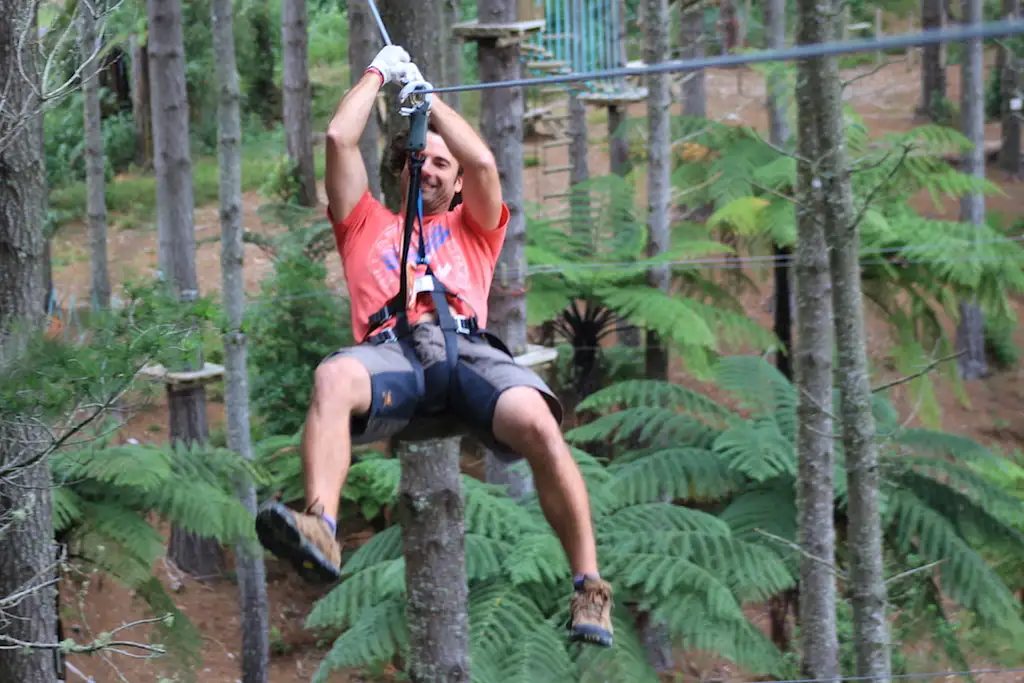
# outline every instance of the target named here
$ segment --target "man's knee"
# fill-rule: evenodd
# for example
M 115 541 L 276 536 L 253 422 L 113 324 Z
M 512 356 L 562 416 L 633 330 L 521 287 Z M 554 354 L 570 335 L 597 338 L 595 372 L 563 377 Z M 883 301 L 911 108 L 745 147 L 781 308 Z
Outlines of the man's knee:
M 530 386 L 516 386 L 505 390 L 499 398 L 495 409 L 494 422 L 495 437 L 500 441 L 508 444 L 529 459 L 535 454 L 550 453 L 562 449 L 564 442 L 560 427 L 547 400 L 539 390 Z
M 347 410 L 353 413 L 364 413 L 370 408 L 371 392 L 371 379 L 367 368 L 356 358 L 344 356 L 336 356 L 321 363 L 314 372 L 314 383 L 312 401 L 314 405 L 327 406 L 335 410 Z

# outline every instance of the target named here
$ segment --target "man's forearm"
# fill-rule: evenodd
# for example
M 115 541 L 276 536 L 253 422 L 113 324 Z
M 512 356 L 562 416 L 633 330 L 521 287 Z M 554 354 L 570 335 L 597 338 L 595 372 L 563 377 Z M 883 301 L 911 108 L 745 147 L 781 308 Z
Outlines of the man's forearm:
M 464 120 L 457 112 L 434 95 L 431 107 L 430 119 L 434 126 L 445 142 L 455 159 L 466 169 L 472 169 L 493 166 L 495 162 L 492 152 L 469 123 Z
M 342 99 L 329 125 L 327 133 L 329 138 L 339 144 L 356 146 L 364 130 L 382 83 L 381 76 L 373 70 L 365 72 L 362 77 L 346 94 Z

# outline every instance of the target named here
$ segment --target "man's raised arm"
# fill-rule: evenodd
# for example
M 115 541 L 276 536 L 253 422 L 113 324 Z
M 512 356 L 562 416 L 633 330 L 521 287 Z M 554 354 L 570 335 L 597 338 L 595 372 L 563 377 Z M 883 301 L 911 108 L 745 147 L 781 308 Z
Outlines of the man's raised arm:
M 343 97 L 328 127 L 326 138 L 325 173 L 325 188 L 330 209 L 335 221 L 340 222 L 349 215 L 368 188 L 368 176 L 358 145 L 380 88 L 387 83 L 400 80 L 411 65 L 409 54 L 400 46 L 390 45 L 380 51 L 361 78 Z
M 497 229 L 501 215 L 502 195 L 499 175 L 493 153 L 472 127 L 453 109 L 433 94 L 430 117 L 433 125 L 463 169 L 462 201 L 464 209 L 483 230 L 490 231 Z

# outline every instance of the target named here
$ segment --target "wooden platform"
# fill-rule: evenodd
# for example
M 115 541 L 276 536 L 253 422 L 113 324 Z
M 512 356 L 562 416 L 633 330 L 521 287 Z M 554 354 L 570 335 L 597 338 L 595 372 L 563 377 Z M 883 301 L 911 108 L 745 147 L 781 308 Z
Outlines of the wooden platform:
M 416 418 L 403 430 L 391 439 L 392 446 L 433 440 L 461 437 L 469 433 L 465 426 L 458 420 L 445 416 L 434 418 Z M 558 355 L 557 349 L 536 345 L 528 345 L 526 352 L 514 358 L 517 364 L 532 368 L 537 368 L 553 362 Z
M 499 47 L 509 46 L 519 43 L 528 38 L 530 34 L 536 33 L 544 30 L 547 22 L 543 19 L 506 23 L 495 23 L 481 24 L 477 19 L 452 25 L 452 32 L 461 39 L 475 41 L 496 40 Z
M 164 366 L 157 364 L 145 365 L 137 374 L 153 381 L 161 381 L 178 389 L 206 384 L 221 379 L 224 374 L 224 366 L 206 362 L 203 368 L 190 371 L 168 371 Z
M 648 88 L 632 88 L 627 90 L 604 92 L 585 92 L 578 95 L 578 99 L 582 102 L 586 104 L 606 106 L 626 106 L 636 103 L 645 101 L 648 96 Z

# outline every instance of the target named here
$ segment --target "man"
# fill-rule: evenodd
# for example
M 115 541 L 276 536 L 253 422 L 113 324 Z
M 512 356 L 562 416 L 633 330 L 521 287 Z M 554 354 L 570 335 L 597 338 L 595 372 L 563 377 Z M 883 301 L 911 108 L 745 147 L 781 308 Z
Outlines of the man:
M 422 219 L 410 245 L 408 273 L 399 273 L 405 211 L 417 209 L 405 205 L 396 217 L 371 195 L 358 143 L 379 90 L 389 82 L 417 83 L 422 79 L 403 48 L 388 45 L 381 50 L 358 82 L 343 98 L 327 132 L 325 184 L 334 231 L 348 283 L 357 346 L 342 349 L 325 359 L 314 372 L 314 389 L 301 444 L 307 509 L 300 514 L 273 500 L 262 507 L 256 522 L 262 545 L 309 577 L 329 581 L 339 578 L 341 549 L 335 535 L 340 492 L 349 470 L 351 444 L 373 442 L 396 435 L 416 413 L 441 405 L 459 415 L 495 452 L 526 458 L 533 470 L 542 510 L 563 544 L 574 574 L 569 638 L 611 646 L 611 587 L 599 577 L 588 497 L 583 478 L 560 432 L 561 405 L 546 384 L 532 371 L 516 364 L 511 356 L 475 332 L 474 315 L 480 328 L 486 324 L 488 292 L 509 219 L 493 154 L 468 123 L 436 97 L 430 99 L 430 125 L 421 169 Z M 408 320 L 411 332 L 400 341 L 395 338 L 396 320 L 385 307 L 398 292 L 402 276 L 409 280 Z M 441 320 L 456 320 L 462 333 L 445 334 Z M 409 164 L 400 170 L 404 197 L 408 190 Z M 446 294 L 429 291 L 435 278 L 443 284 Z

